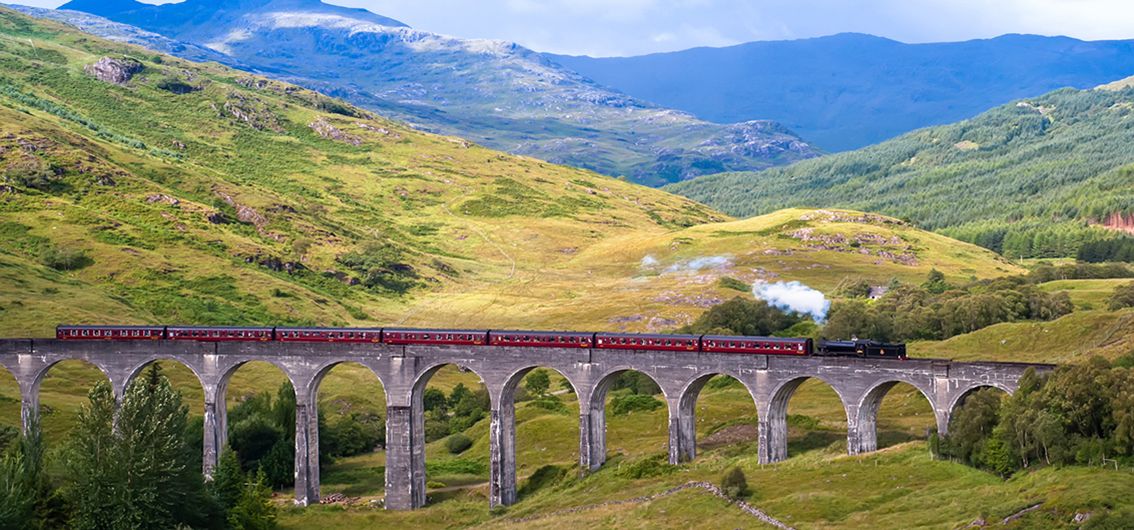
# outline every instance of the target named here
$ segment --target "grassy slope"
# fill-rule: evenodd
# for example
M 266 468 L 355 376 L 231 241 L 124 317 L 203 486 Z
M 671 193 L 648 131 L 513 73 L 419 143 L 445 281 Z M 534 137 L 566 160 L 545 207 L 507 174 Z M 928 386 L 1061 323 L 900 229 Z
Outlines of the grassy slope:
M 710 283 L 676 274 L 649 275 L 638 266 L 649 252 L 663 269 L 681 260 L 720 253 L 734 257 L 733 273 L 748 281 L 754 268 L 831 287 L 843 273 L 920 278 L 933 264 L 955 277 L 992 276 L 1014 269 L 990 254 L 899 225 L 829 226 L 851 234 L 866 231 L 896 234 L 915 249 L 919 263 L 901 266 L 831 250 L 812 251 L 792 259 L 759 253 L 765 248 L 803 248 L 772 228 L 800 211 L 722 225 L 702 225 L 726 217 L 688 200 L 590 173 L 490 151 L 454 139 L 423 134 L 379 118 L 346 116 L 317 109 L 361 113 L 317 94 L 254 78 L 214 65 L 200 65 L 169 58 L 157 62 L 137 48 L 100 41 L 49 22 L 37 21 L 0 10 L 0 77 L 8 92 L 0 98 L 0 167 L 34 164 L 62 174 L 49 194 L 16 186 L 0 195 L 4 236 L 0 243 L 0 335 L 45 335 L 58 321 L 201 322 L 272 322 L 604 328 L 648 329 L 651 321 L 681 323 L 703 308 L 703 299 L 730 295 Z M 422 286 L 403 296 L 376 293 L 326 277 L 324 272 L 347 272 L 335 257 L 373 242 L 393 243 L 401 252 L 391 261 L 413 267 Z M 109 85 L 83 74 L 83 67 L 105 56 L 141 57 L 146 69 L 125 86 Z M 77 272 L 61 273 L 38 265 L 37 255 L 49 245 L 86 249 L 95 264 Z M 308 125 L 322 119 L 361 145 L 323 138 Z M 288 275 L 256 264 L 273 261 L 299 263 L 309 271 Z M 201 89 L 177 95 L 158 87 L 172 79 Z M 207 214 L 223 211 L 233 223 L 210 224 Z M 650 294 L 661 289 L 677 293 L 660 301 Z M 235 222 L 240 207 L 251 223 Z M 835 274 L 807 274 L 830 266 Z M 619 294 L 594 301 L 596 292 Z M 101 134 L 75 121 L 93 124 Z
M 761 172 L 710 175 L 667 188 L 736 215 L 755 215 L 789 206 L 848 207 L 893 215 L 965 240 L 981 237 L 989 244 L 1000 245 L 988 235 L 1016 229 L 1042 233 L 1058 223 L 1080 230 L 1089 222 L 1100 222 L 1107 214 L 1129 211 L 1131 195 L 1130 175 L 1134 154 L 1128 147 L 1134 135 L 1130 124 L 1134 93 L 1126 84 L 1100 90 L 1062 90 L 992 109 L 969 120 L 915 131 L 873 146 Z M 1036 241 L 1052 253 L 1042 255 L 1068 255 L 1065 249 L 1051 248 L 1052 241 Z M 1019 246 L 1019 242 L 1004 242 L 1006 248 Z
M 495 153 L 445 138 L 423 135 L 377 118 L 344 118 L 314 109 L 329 102 L 310 92 L 288 92 L 281 83 L 254 90 L 236 84 L 228 70 L 164 58 L 123 88 L 90 80 L 81 67 L 104 55 L 139 54 L 137 49 L 110 44 L 0 10 L 0 75 L 9 86 L 60 105 L 111 132 L 169 151 L 175 139 L 186 146 L 179 161 L 154 149 L 130 147 L 8 95 L 0 97 L 0 142 L 4 164 L 29 155 L 63 169 L 62 184 L 50 195 L 19 188 L 0 196 L 6 238 L 0 241 L 0 335 L 44 335 L 59 320 L 378 323 L 552 326 L 641 329 L 674 325 L 700 312 L 706 300 L 736 293 L 716 287 L 718 277 L 799 279 L 828 290 L 846 275 L 915 280 L 934 266 L 957 278 L 997 276 L 1017 269 L 976 248 L 878 218 L 863 222 L 857 214 L 786 211 L 750 220 L 681 228 L 724 217 L 686 200 L 586 173 Z M 780 490 L 758 488 L 757 501 L 778 516 L 820 522 L 849 517 L 836 510 L 872 508 L 867 517 L 901 509 L 846 503 L 820 515 L 797 495 L 823 481 L 822 469 L 858 462 L 838 457 L 845 423 L 832 392 L 818 384 L 803 386 L 790 411 L 807 416 L 791 433 L 793 462 L 756 471 L 752 443 L 725 444 L 679 475 L 633 481 L 615 477 L 620 463 L 664 452 L 664 411 L 610 418 L 611 464 L 595 478 L 536 496 L 513 510 L 521 514 L 646 493 L 695 477 L 715 478 L 728 462 L 739 462 Z M 404 247 L 406 261 L 432 282 L 404 297 L 383 296 L 313 275 L 290 276 L 247 263 L 240 256 L 268 256 L 297 261 L 317 272 L 333 268 L 335 255 L 386 235 Z M 316 509 L 284 515 L 288 527 L 371 524 L 462 525 L 487 519 L 483 487 L 434 495 L 450 500 L 414 514 Z M 692 491 L 649 507 L 618 508 L 550 521 L 591 526 L 697 524 L 711 517 L 748 524 L 723 503 Z M 570 467 L 577 458 L 576 410 L 554 415 L 520 406 L 518 458 L 521 477 L 550 462 Z M 43 385 L 48 440 L 61 440 L 97 371 L 76 361 L 55 368 Z M 699 433 L 704 441 L 754 417 L 755 409 L 737 388 L 706 389 L 699 405 Z M 344 366 L 327 377 L 319 397 L 326 408 L 383 406 L 377 381 L 359 367 Z M 926 403 L 908 388 L 891 394 L 880 422 L 884 443 L 912 439 L 933 423 Z M 382 453 L 343 460 L 324 474 L 326 490 L 380 496 Z M 475 446 L 459 458 L 446 455 L 439 442 L 429 445 L 430 480 L 450 485 L 485 481 L 485 472 L 459 473 L 445 463 L 487 462 L 486 424 L 469 429 Z M 96 263 L 78 272 L 60 273 L 39 265 L 36 254 L 47 243 L 85 248 Z M 277 387 L 282 378 L 271 366 L 250 364 L 235 376 L 228 399 Z M 221 193 L 267 217 L 262 226 L 207 223 L 204 213 L 235 210 L 218 201 Z M 306 126 L 320 116 L 364 142 L 358 147 L 319 138 Z M 7 374 L 0 374 L 0 421 L 13 426 L 18 420 L 15 386 Z M 256 120 L 278 123 L 281 131 L 259 130 L 220 111 L 226 103 L 252 110 Z M 153 86 L 167 76 L 191 77 L 204 90 L 177 96 Z M 166 367 L 197 414 L 201 395 L 184 368 Z M 677 272 L 672 267 L 706 255 L 727 257 L 722 269 Z M 432 384 L 448 390 L 458 382 L 476 384 L 473 376 L 450 370 L 439 373 Z M 508 195 L 526 197 L 499 216 L 490 204 L 469 202 Z M 804 227 L 839 241 L 819 247 L 791 235 Z M 944 475 L 988 482 L 987 476 L 942 463 Z M 921 451 L 900 449 L 891 465 L 902 468 Z M 885 256 L 911 252 L 916 263 L 902 265 Z M 803 468 L 814 483 L 785 481 Z M 956 510 L 940 520 L 961 520 L 963 510 Z M 658 259 L 658 266 L 642 267 L 646 255 Z M 114 186 L 96 184 L 99 176 L 111 176 Z M 863 244 L 845 242 L 869 233 Z

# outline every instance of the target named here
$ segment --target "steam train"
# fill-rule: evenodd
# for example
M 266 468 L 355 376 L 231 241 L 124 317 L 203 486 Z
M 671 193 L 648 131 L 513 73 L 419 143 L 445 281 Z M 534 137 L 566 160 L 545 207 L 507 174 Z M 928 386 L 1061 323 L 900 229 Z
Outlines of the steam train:
M 809 356 L 847 356 L 906 359 L 905 343 L 890 344 L 872 340 L 858 339 L 839 341 L 820 340 L 817 347 L 813 339 L 745 336 L 641 334 L 574 332 L 377 328 L 228 327 L 77 325 L 58 325 L 56 338 L 62 340 L 155 340 L 217 342 L 264 342 L 268 341 L 306 343 L 377 343 L 397 345 L 521 346 L 525 347 L 610 349 Z

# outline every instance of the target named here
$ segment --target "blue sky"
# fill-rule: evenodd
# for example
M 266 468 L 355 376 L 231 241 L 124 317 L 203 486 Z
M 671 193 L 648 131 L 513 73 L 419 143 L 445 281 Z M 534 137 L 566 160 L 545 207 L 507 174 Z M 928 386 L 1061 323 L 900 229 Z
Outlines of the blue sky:
M 403 21 L 419 29 L 463 37 L 511 40 L 540 51 L 601 56 L 642 54 L 701 46 L 722 46 L 757 40 L 804 38 L 844 32 L 869 33 L 908 42 L 950 41 L 992 37 L 1006 33 L 1029 33 L 1071 36 L 1084 39 L 1134 39 L 1134 0 L 558 0 L 324 0 L 336 4 L 364 8 Z M 59 5 L 63 0 L 2 0 L 49 8 Z

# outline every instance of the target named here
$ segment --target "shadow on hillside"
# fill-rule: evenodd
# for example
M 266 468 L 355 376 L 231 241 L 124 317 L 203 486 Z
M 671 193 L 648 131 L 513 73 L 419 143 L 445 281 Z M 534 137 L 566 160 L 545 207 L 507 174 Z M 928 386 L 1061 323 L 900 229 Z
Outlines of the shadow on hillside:
M 788 451 L 789 457 L 804 452 L 820 449 L 828 448 L 836 444 L 841 442 L 843 451 L 845 449 L 846 435 L 846 431 L 824 430 L 808 430 L 800 432 L 790 432 L 788 439 Z

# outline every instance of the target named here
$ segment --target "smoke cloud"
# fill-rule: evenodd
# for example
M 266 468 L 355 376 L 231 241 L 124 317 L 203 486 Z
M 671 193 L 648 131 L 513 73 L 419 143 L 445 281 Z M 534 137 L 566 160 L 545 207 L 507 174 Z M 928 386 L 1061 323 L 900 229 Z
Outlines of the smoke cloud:
M 797 281 L 769 283 L 764 281 L 757 281 L 752 288 L 753 295 L 758 299 L 762 300 L 779 309 L 811 316 L 814 321 L 821 323 L 825 321 L 830 307 L 830 301 L 820 292 Z
M 724 269 L 729 268 L 732 264 L 732 258 L 729 256 L 709 256 L 695 258 L 690 260 L 676 263 L 668 267 L 665 271 L 670 273 L 685 272 L 691 273 L 706 269 Z

